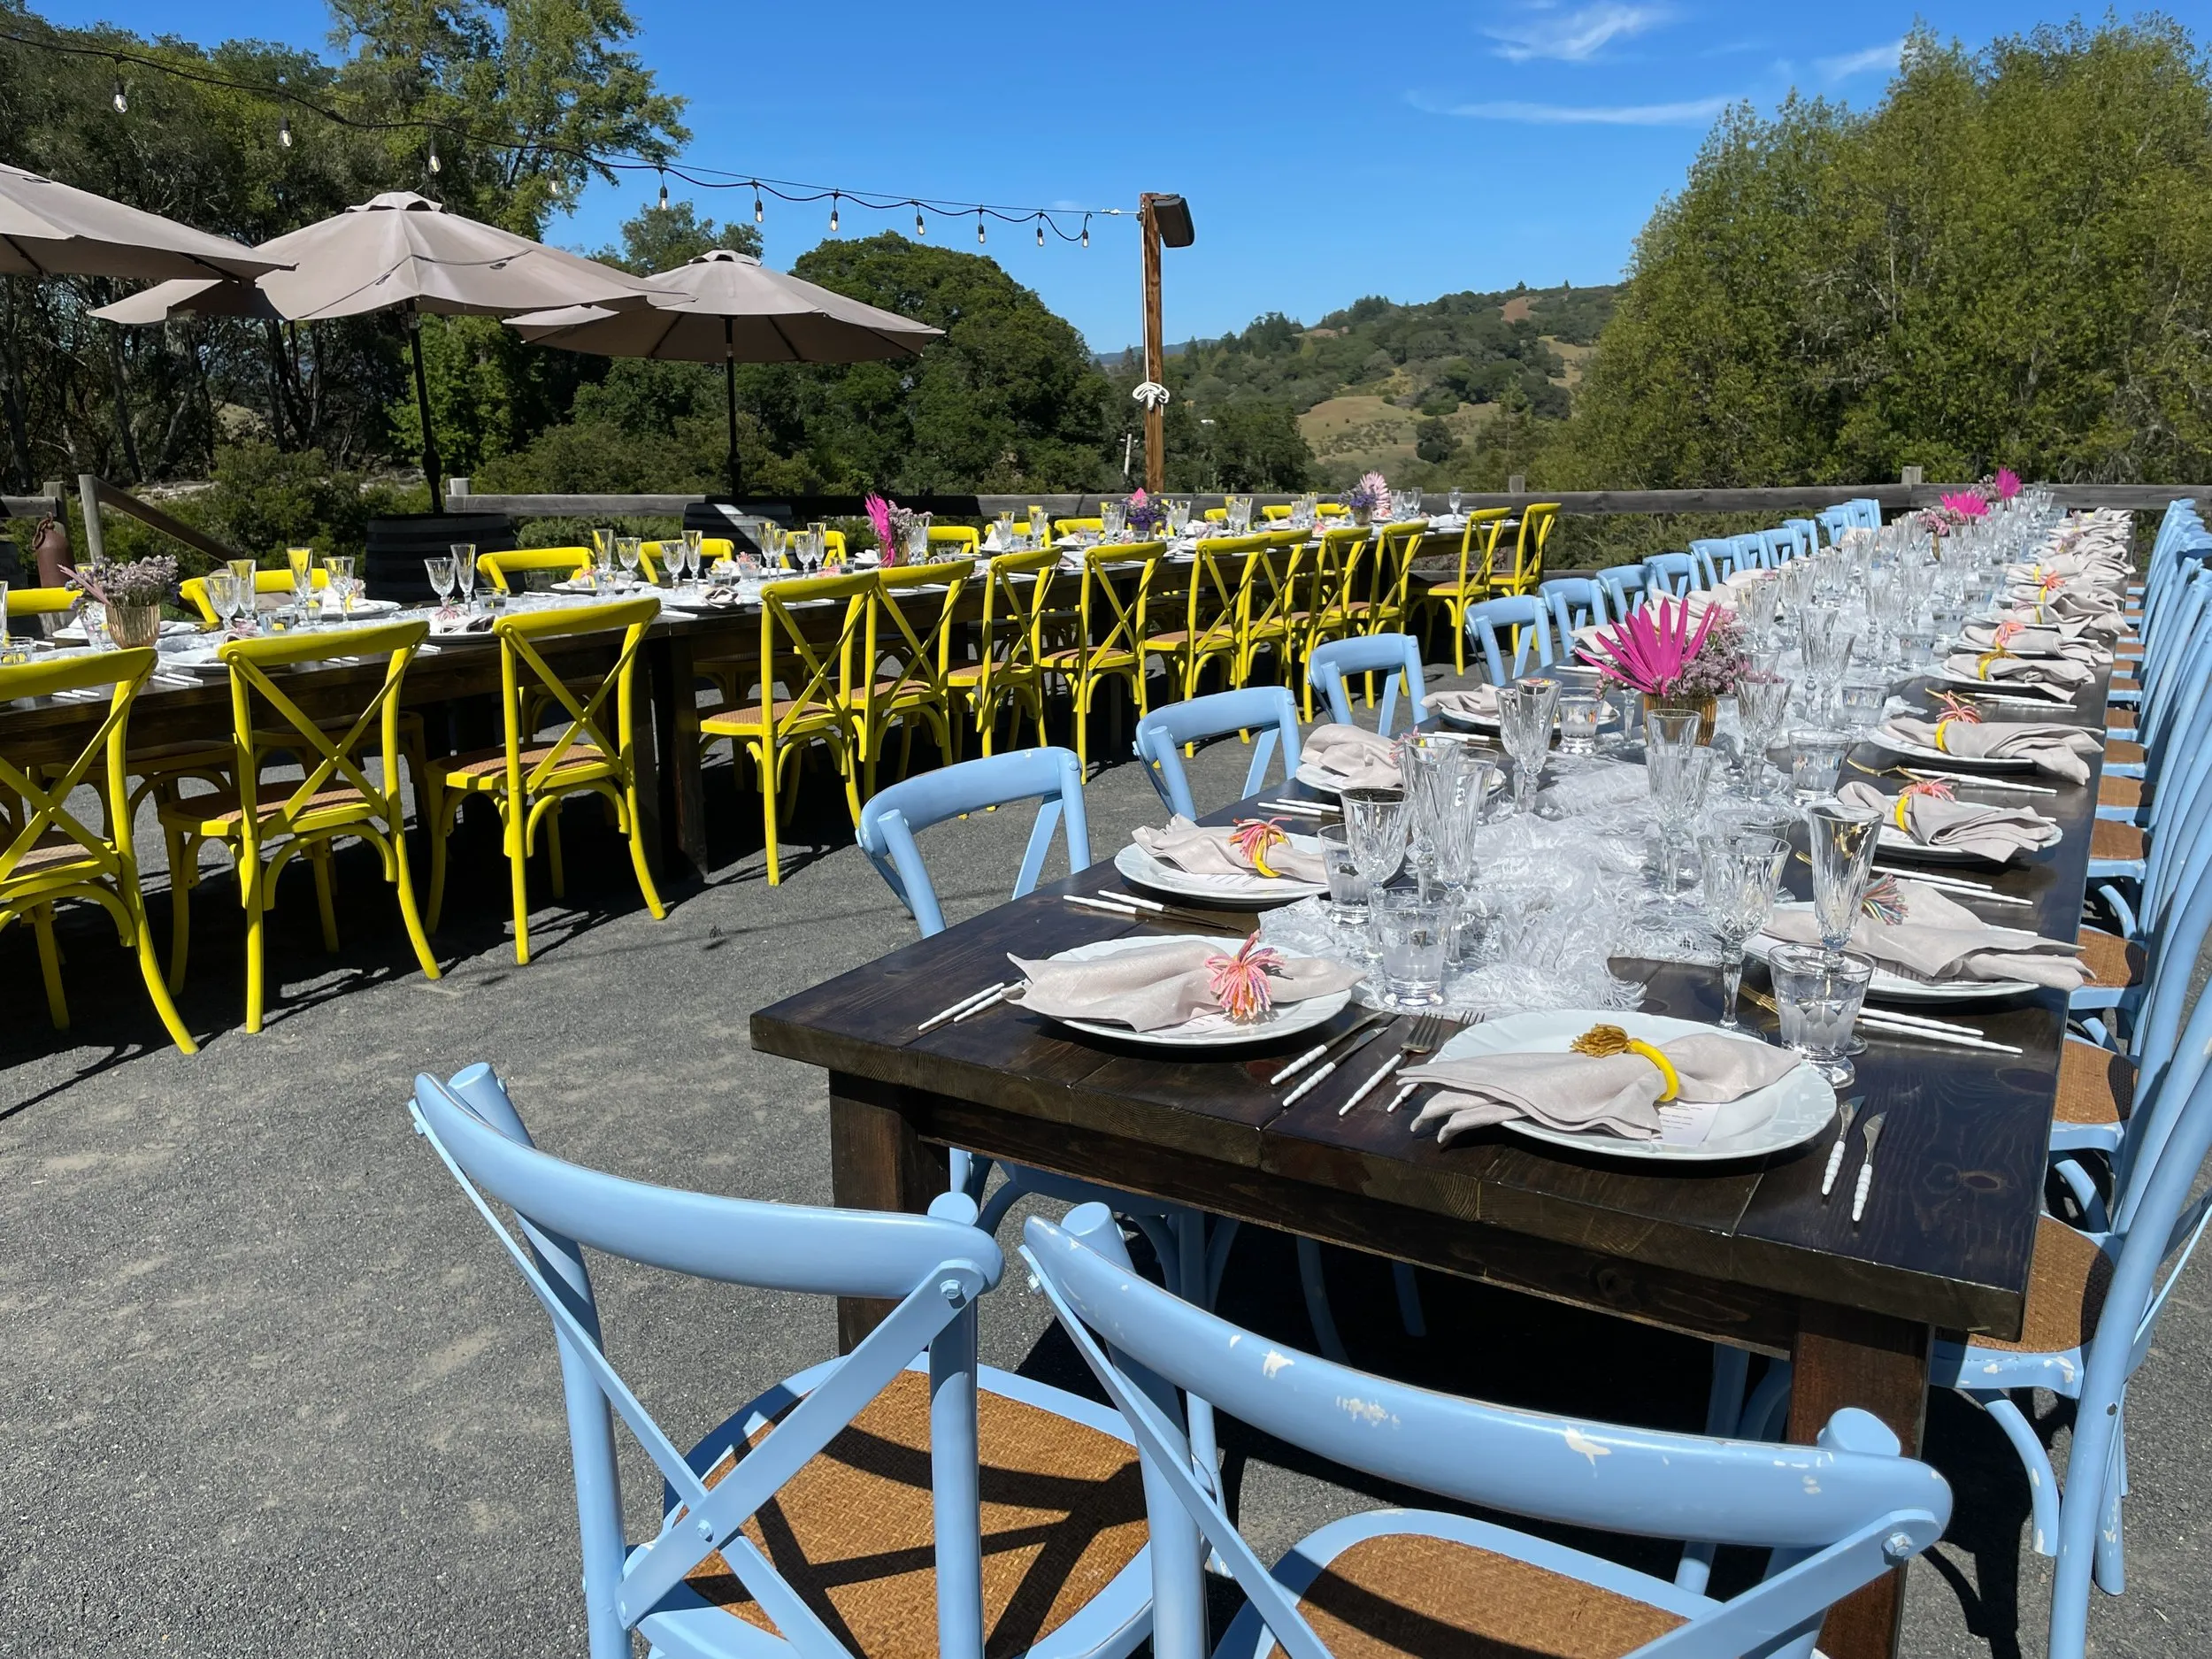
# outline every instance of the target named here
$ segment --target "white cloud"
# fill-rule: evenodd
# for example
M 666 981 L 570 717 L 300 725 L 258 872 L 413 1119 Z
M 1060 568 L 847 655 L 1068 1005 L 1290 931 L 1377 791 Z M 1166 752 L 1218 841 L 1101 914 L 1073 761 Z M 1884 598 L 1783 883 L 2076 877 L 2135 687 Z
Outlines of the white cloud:
M 1666 20 L 1671 12 L 1664 6 L 1611 3 L 1583 5 L 1563 13 L 1546 3 L 1532 6 L 1517 21 L 1485 31 L 1497 43 L 1493 50 L 1497 55 L 1517 64 L 1540 58 L 1571 62 L 1586 62 L 1613 40 L 1639 35 Z
M 1870 72 L 1894 73 L 1901 62 L 1905 41 L 1901 38 L 1849 54 L 1816 59 L 1815 67 L 1827 81 L 1835 82 Z
M 1603 125 L 1632 127 L 1702 126 L 1727 107 L 1732 99 L 1723 96 L 1667 104 L 1631 105 L 1567 105 L 1507 101 L 1445 105 L 1430 103 L 1417 96 L 1409 100 L 1427 112 L 1469 119 L 1537 125 Z

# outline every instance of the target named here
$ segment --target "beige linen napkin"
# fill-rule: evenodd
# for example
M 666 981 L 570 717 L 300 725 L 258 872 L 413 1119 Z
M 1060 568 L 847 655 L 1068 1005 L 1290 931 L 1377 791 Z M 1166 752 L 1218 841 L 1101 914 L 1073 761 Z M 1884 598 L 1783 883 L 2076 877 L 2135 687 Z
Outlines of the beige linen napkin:
M 2047 593 L 2033 586 L 2014 586 L 2008 595 L 2012 603 L 2028 608 L 2035 620 L 2085 618 L 2098 617 L 2117 617 L 2124 607 L 2118 594 L 2098 588 L 2066 587 Z
M 1564 1133 L 1601 1130 L 1633 1141 L 1657 1139 L 1663 1129 L 1658 1099 L 1665 1086 L 1663 1074 L 1648 1058 L 1632 1053 L 1601 1057 L 1571 1052 L 1474 1055 L 1404 1069 L 1402 1081 L 1440 1085 L 1411 1125 L 1415 1130 L 1436 1125 L 1440 1140 L 1521 1117 Z M 1678 1099 L 1686 1102 L 1727 1102 L 1778 1080 L 1801 1063 L 1798 1055 L 1759 1041 L 1698 1033 L 1658 1045 L 1680 1079 Z
M 1310 761 L 1327 773 L 1340 788 L 1402 788 L 1402 778 L 1396 761 L 1394 741 L 1363 728 L 1333 722 L 1317 726 L 1302 740 L 1302 760 Z
M 1169 938 L 1151 946 L 1084 961 L 1010 959 L 1028 981 L 1007 1000 L 1054 1018 L 1126 1025 L 1138 1031 L 1150 1032 L 1180 1025 L 1201 1015 L 1222 1011 L 1210 989 L 1210 962 L 1235 953 L 1233 941 Z M 1278 1006 L 1346 989 L 1359 981 L 1361 969 L 1323 957 L 1287 958 L 1269 979 L 1273 1002 Z
M 2021 930 L 1993 926 L 1923 883 L 1898 881 L 1905 919 L 1893 925 L 1863 914 L 1852 934 L 1848 949 L 1873 958 L 1882 968 L 1925 982 L 2016 979 L 2070 992 L 2085 982 L 2088 973 L 2076 956 L 2077 945 Z M 1813 945 L 1821 943 L 1817 917 L 1809 908 L 1774 911 L 1763 930 L 1768 936 L 1787 942 Z
M 2072 622 L 2041 626 L 2024 626 L 2008 638 L 2002 648 L 2013 656 L 2028 658 L 2062 658 L 2094 666 L 2109 655 L 2085 636 L 2080 624 Z M 1985 622 L 1968 623 L 1962 631 L 1965 641 L 1978 652 L 1996 648 L 1996 625 Z
M 1967 759 L 2018 758 L 2031 761 L 2039 771 L 2081 785 L 2090 777 L 2086 758 L 2100 752 L 2101 741 L 2084 728 L 2047 723 L 1990 721 L 1978 724 L 1961 720 L 1924 721 L 1898 715 L 1878 731 L 1877 739 L 1892 739 Z
M 1886 797 L 1869 783 L 1851 780 L 1837 792 L 1841 803 L 1861 812 L 1879 815 L 1886 827 L 1898 828 L 1899 803 L 1902 802 L 1903 830 L 1917 845 L 1962 852 L 2004 862 L 2017 852 L 2055 845 L 2063 836 L 2057 824 L 2032 809 L 1981 805 L 1922 794 Z
M 1178 814 L 1164 831 L 1139 826 L 1133 833 L 1137 844 L 1163 863 L 1192 874 L 1209 876 L 1240 876 L 1263 887 L 1271 879 L 1257 872 L 1232 844 L 1233 828 L 1202 827 Z M 1325 883 L 1326 872 L 1319 856 L 1279 842 L 1266 853 L 1266 862 L 1276 873 L 1273 879 L 1310 883 Z
M 1425 702 L 1431 709 L 1443 710 L 1465 718 L 1496 719 L 1500 714 L 1497 687 L 1483 684 L 1464 689 L 1425 692 Z
M 2063 617 L 2038 611 L 2032 597 L 2006 612 L 2007 619 L 2017 621 L 2032 628 L 2056 627 L 2071 631 L 2076 636 L 2093 642 L 2116 639 L 2131 632 L 2127 618 L 2117 611 Z
M 1989 682 L 2045 687 L 2070 693 L 2088 684 L 2094 677 L 2093 670 L 2085 664 L 2062 657 L 2032 657 L 2012 654 L 1994 657 L 1962 653 L 1947 657 L 1943 667 L 1953 677 Z

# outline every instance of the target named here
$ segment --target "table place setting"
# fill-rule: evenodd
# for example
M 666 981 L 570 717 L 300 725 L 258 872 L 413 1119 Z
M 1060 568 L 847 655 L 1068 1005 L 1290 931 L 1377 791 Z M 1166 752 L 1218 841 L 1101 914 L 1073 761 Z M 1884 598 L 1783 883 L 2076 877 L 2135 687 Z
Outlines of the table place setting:
M 1337 793 L 1348 788 L 1399 788 L 1402 784 L 1395 741 L 1355 726 L 1327 722 L 1314 727 L 1302 740 L 1296 780 L 1317 790 Z
M 1875 964 L 1868 995 L 1900 1000 L 1951 1000 L 2023 994 L 2040 987 L 2072 991 L 2088 978 L 2074 943 L 1985 922 L 1929 882 L 1888 876 L 1867 889 L 1861 912 L 1840 946 Z M 1780 902 L 1749 947 L 1754 956 L 1769 958 L 1778 944 L 1836 949 L 1831 919 L 1821 917 L 1812 902 Z
M 1978 654 L 1957 653 L 1944 659 L 1939 683 L 1979 687 L 1996 685 L 2031 689 L 2053 701 L 2070 703 L 2074 695 L 2095 679 L 2095 672 L 2088 664 L 2062 656 L 2032 657 L 2001 648 L 1993 648 Z
M 2039 772 L 2079 785 L 2089 781 L 2088 758 L 2101 752 L 2101 739 L 2082 727 L 2022 721 L 1986 722 L 1961 710 L 1931 721 L 1894 715 L 1871 733 L 1876 744 L 1899 756 L 1966 766 Z
M 2063 835 L 2057 823 L 2029 806 L 1985 805 L 1957 800 L 1955 787 L 1939 780 L 1915 780 L 1894 796 L 1886 796 L 1870 784 L 1854 780 L 1842 782 L 1836 795 L 1848 807 L 1883 818 L 1879 847 L 1895 856 L 1939 862 L 2005 864 L 2024 854 L 2056 845 Z
M 1232 952 L 1219 938 L 1120 937 L 1079 946 L 1043 959 L 1008 958 L 1023 977 L 1006 992 L 1002 1001 L 1088 1033 L 1156 1046 L 1210 1048 L 1270 1041 L 1317 1027 L 1343 1010 L 1362 972 L 1357 967 L 1328 958 L 1291 956 L 1250 939 Z
M 2094 668 L 2108 664 L 2110 653 L 2089 640 L 2081 626 L 2074 622 L 2040 626 L 2010 619 L 1993 622 L 1977 621 L 1964 624 L 1960 634 L 1962 642 L 1978 653 L 1998 649 L 2020 659 L 2062 658 Z
M 1274 819 L 1245 819 L 1232 826 L 1202 827 L 1177 814 L 1164 831 L 1141 826 L 1114 859 L 1116 868 L 1132 883 L 1178 895 L 1247 908 L 1312 896 L 1329 890 L 1320 839 L 1294 833 Z

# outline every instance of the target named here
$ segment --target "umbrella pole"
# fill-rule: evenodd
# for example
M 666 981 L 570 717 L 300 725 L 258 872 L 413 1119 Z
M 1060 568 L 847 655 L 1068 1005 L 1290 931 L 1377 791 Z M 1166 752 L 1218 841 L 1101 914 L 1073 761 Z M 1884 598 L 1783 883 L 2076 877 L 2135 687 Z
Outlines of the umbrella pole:
M 419 332 L 419 317 L 411 309 L 406 315 L 406 326 L 411 345 L 413 377 L 417 394 L 423 442 L 422 461 L 428 486 L 431 513 L 441 514 L 444 511 L 440 460 L 434 441 Z
M 726 392 L 728 443 L 726 468 L 729 492 L 733 501 L 737 497 L 741 476 L 738 443 L 737 409 L 734 382 L 733 320 L 726 316 L 723 319 L 726 341 Z

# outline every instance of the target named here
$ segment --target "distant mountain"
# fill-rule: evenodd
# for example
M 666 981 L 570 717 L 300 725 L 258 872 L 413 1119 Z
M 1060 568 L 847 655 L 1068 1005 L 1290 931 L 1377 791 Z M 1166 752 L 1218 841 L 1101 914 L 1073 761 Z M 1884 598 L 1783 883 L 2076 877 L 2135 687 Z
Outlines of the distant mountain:
M 1324 480 L 1338 483 L 1372 465 L 1397 477 L 1469 442 L 1505 410 L 1544 419 L 1564 419 L 1585 360 L 1612 311 L 1617 287 L 1563 287 L 1462 293 L 1413 305 L 1368 296 L 1307 326 L 1278 312 L 1261 316 L 1240 334 L 1168 347 L 1167 382 L 1196 409 L 1261 401 L 1290 406 Z M 1110 374 L 1133 381 L 1141 372 L 1141 353 L 1131 351 L 1098 359 Z

